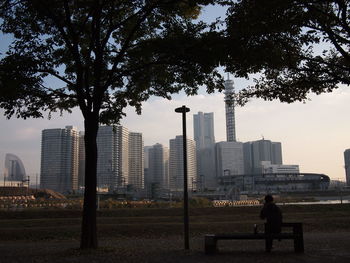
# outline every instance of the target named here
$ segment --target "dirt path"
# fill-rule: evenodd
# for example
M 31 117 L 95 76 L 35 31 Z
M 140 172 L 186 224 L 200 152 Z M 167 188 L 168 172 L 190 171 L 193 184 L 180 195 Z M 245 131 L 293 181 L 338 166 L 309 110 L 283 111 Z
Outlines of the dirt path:
M 341 263 L 350 262 L 350 232 L 343 232 L 339 233 L 307 233 L 304 235 L 305 243 L 305 254 L 295 254 L 293 251 L 293 243 L 289 240 L 284 240 L 280 242 L 275 242 L 273 252 L 268 254 L 264 252 L 264 242 L 260 240 L 258 241 L 225 241 L 219 242 L 220 254 L 208 256 L 203 253 L 203 238 L 199 237 L 191 239 L 191 251 L 183 251 L 183 242 L 182 237 L 176 237 L 156 239 L 132 239 L 127 238 L 103 240 L 100 243 L 100 248 L 96 251 L 81 251 L 77 249 L 79 244 L 78 241 L 66 241 L 28 242 L 22 241 L 12 242 L 4 242 L 0 244 L 0 263 L 26 263 L 31 262 L 39 263 L 43 262 L 48 263 L 84 262 L 89 263 L 130 262 L 138 263 L 143 262 L 165 263 L 172 262 L 194 262 L 198 263 L 215 262 L 237 262 L 241 263 L 250 262 L 258 263 L 263 262 L 276 263 L 274 262 L 299 263 L 307 262 L 328 263 L 334 262 Z

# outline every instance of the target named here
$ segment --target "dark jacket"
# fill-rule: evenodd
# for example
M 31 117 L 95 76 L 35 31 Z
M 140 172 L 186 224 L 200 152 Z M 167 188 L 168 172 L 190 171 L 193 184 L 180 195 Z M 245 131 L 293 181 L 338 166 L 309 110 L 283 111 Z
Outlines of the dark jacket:
M 266 219 L 266 232 L 269 233 L 280 233 L 281 231 L 282 217 L 282 213 L 279 207 L 275 204 L 271 202 L 267 203 L 265 203 L 260 213 L 260 218 L 262 219 Z

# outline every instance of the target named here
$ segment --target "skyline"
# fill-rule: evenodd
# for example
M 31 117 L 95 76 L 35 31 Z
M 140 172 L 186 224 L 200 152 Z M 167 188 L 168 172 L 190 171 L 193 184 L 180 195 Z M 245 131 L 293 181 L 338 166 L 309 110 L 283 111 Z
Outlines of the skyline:
M 343 152 L 350 147 L 349 137 L 350 131 L 350 125 L 344 117 L 350 109 L 347 102 L 350 98 L 350 91 L 344 86 L 332 93 L 319 95 L 311 95 L 312 100 L 305 103 L 283 104 L 276 101 L 268 102 L 254 99 L 244 107 L 236 107 L 236 119 L 237 141 L 243 142 L 257 140 L 262 138 L 282 142 L 283 164 L 299 164 L 301 172 L 308 172 L 323 173 L 334 179 L 345 180 L 345 174 Z M 143 104 L 143 114 L 138 116 L 130 106 L 126 111 L 127 115 L 120 123 L 130 131 L 143 133 L 145 146 L 153 145 L 157 142 L 169 147 L 169 140 L 182 133 L 180 116 L 174 112 L 175 108 L 184 105 L 190 108 L 187 119 L 188 137 L 193 139 L 193 114 L 200 112 L 214 112 L 214 125 L 216 142 L 226 141 L 224 93 L 204 94 L 202 88 L 198 96 L 187 97 L 183 94 L 175 95 L 173 100 L 169 101 L 161 98 L 152 98 Z M 40 173 L 40 148 L 41 130 L 52 128 L 62 128 L 68 125 L 76 126 L 79 130 L 83 130 L 83 120 L 80 113 L 77 109 L 71 114 L 64 113 L 63 118 L 54 113 L 52 120 L 42 119 L 32 119 L 26 120 L 16 119 L 6 120 L 1 113 L 0 125 L 3 127 L 0 138 L 0 164 L 1 178 L 3 179 L 5 153 L 15 153 L 23 162 L 27 173 L 31 175 L 33 181 L 36 173 Z M 244 80 L 234 79 L 236 91 L 246 86 Z
M 313 100 L 304 103 L 282 104 L 277 101 L 265 102 L 261 100 L 253 99 L 243 107 L 235 107 L 237 140 L 242 142 L 258 140 L 262 138 L 282 142 L 283 164 L 299 164 L 301 172 L 308 172 L 323 173 L 334 179 L 345 180 L 344 158 L 343 154 L 346 149 L 350 148 L 350 122 L 346 120 L 350 109 L 350 90 L 348 86 L 343 86 L 329 94 L 313 95 L 308 96 Z M 132 108 L 128 107 L 126 111 L 127 115 L 120 123 L 130 131 L 143 133 L 146 146 L 161 143 L 169 147 L 169 140 L 182 133 L 181 126 L 181 115 L 174 113 L 175 108 L 185 105 L 191 109 L 187 117 L 188 137 L 193 139 L 193 114 L 200 112 L 214 112 L 214 125 L 216 142 L 226 141 L 226 134 L 224 92 L 207 95 L 202 87 L 197 96 L 187 97 L 182 93 L 174 96 L 172 101 L 153 97 L 143 104 L 142 116 L 138 116 Z M 41 130 L 52 128 L 63 128 L 68 125 L 76 126 L 81 132 L 83 129 L 83 119 L 79 110 L 74 108 L 73 114 L 64 113 L 62 118 L 57 112 L 49 121 L 45 112 L 45 119 L 31 119 L 25 120 L 13 118 L 9 121 L 2 115 L 4 110 L 0 109 L 0 177 L 3 181 L 4 162 L 6 153 L 16 154 L 23 162 L 27 172 L 35 181 L 35 173 L 40 173 L 40 148 Z M 201 18 L 208 22 L 213 21 L 219 16 L 225 16 L 226 7 L 208 6 L 201 13 Z M 10 35 L 0 35 L 1 39 L 0 48 L 0 53 L 5 51 L 12 40 Z M 238 91 L 253 82 L 243 79 L 233 78 L 235 90 Z M 54 87 L 59 83 L 51 80 Z M 226 75 L 221 68 L 222 76 Z

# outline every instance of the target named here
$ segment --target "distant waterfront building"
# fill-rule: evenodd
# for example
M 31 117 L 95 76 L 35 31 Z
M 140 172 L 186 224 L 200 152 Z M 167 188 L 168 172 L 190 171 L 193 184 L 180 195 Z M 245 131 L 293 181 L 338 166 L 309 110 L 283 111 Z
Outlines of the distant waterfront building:
M 183 191 L 184 181 L 183 155 L 183 136 L 176 136 L 176 138 L 170 140 L 169 161 L 169 173 L 170 189 L 173 191 Z M 195 143 L 192 139 L 187 139 L 187 157 L 188 189 L 192 189 L 196 188 L 197 173 L 196 158 L 196 150 Z
M 282 163 L 282 147 L 280 142 L 272 142 L 269 140 L 262 139 L 262 140 L 253 141 L 244 143 L 243 148 L 244 162 L 245 170 L 245 174 L 257 174 L 261 173 L 262 169 L 261 162 L 264 161 L 268 161 L 272 164 L 281 165 Z
M 127 186 L 129 182 L 129 134 L 128 130 L 122 126 L 118 126 L 114 127 L 110 126 L 100 126 L 98 131 L 97 140 L 98 155 L 97 164 L 97 186 L 100 191 L 114 191 Z
M 143 189 L 144 187 L 144 145 L 142 133 L 133 132 L 129 132 L 129 172 L 128 185 L 132 186 L 133 189 Z
M 25 169 L 23 163 L 19 157 L 13 154 L 9 153 L 7 153 L 5 157 L 5 180 L 3 181 L 22 181 L 26 179 L 26 174 Z
M 79 138 L 77 129 L 72 126 L 67 126 L 63 129 L 46 129 L 42 131 L 41 152 L 41 158 L 40 181 L 41 188 L 45 188 L 64 193 L 78 190 L 78 157 L 79 151 L 78 142 Z
M 270 193 L 277 194 L 283 192 L 313 191 L 316 190 L 324 190 L 328 189 L 330 182 L 330 178 L 324 174 L 306 173 L 285 173 L 271 173 L 251 175 L 229 176 L 225 176 L 219 177 L 219 185 L 220 189 L 226 189 L 226 192 L 231 193 L 235 191 L 233 190 L 238 190 L 242 192 L 253 192 L 263 194 Z
M 227 141 L 230 142 L 236 142 L 236 136 L 235 117 L 235 107 L 233 98 L 234 92 L 235 94 L 234 87 L 234 81 L 229 79 L 224 82 L 225 90 L 225 99 L 226 119 L 226 127 Z
M 350 149 L 348 149 L 344 151 L 345 170 L 346 178 L 346 182 L 347 186 L 350 186 Z
M 153 197 L 155 195 L 154 191 L 157 190 L 161 191 L 162 190 L 169 189 L 169 149 L 161 144 L 158 143 L 152 146 L 149 150 L 149 168 L 148 172 L 149 174 L 148 184 L 147 186 Z
M 216 172 L 218 176 L 225 176 L 244 175 L 243 147 L 243 143 L 239 142 L 220 142 L 216 144 Z
M 197 154 L 197 186 L 199 190 L 203 190 L 209 188 L 215 188 L 217 184 L 216 181 L 215 158 L 215 152 L 214 145 L 215 147 L 214 124 L 214 113 L 208 113 L 198 112 L 198 114 L 194 114 L 193 117 L 194 137 L 196 144 Z
M 261 162 L 262 170 L 262 174 L 298 174 L 300 173 L 299 169 L 299 165 L 291 165 L 275 164 L 271 164 L 271 162 L 269 161 L 263 161 Z

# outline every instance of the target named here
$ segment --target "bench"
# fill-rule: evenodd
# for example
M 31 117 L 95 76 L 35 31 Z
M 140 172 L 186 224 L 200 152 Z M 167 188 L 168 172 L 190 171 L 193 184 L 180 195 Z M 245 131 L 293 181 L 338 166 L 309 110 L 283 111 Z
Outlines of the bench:
M 294 239 L 294 251 L 297 253 L 303 253 L 304 251 L 303 231 L 302 227 L 302 223 L 282 223 L 282 228 L 292 228 L 292 232 L 288 232 L 275 234 L 263 233 L 244 233 L 222 234 L 209 234 L 205 235 L 205 254 L 214 254 L 218 252 L 217 245 L 217 240 L 246 240 L 244 239 L 252 240 L 265 239 L 265 251 L 270 252 L 272 248 L 272 240 L 275 239 L 281 240 L 282 239 Z M 266 223 L 265 228 L 266 230 Z

